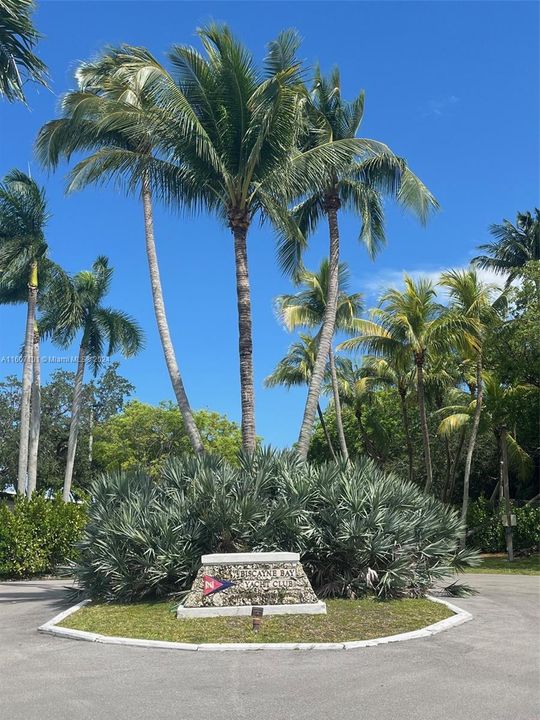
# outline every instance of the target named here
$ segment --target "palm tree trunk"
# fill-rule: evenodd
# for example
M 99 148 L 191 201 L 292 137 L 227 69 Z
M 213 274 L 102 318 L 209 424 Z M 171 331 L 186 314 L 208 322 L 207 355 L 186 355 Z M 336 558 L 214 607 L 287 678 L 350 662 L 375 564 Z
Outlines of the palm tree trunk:
M 432 467 L 430 446 L 429 433 L 425 404 L 425 398 L 423 374 L 423 357 L 418 355 L 416 359 L 417 371 L 417 390 L 419 410 L 420 420 L 422 433 L 424 452 L 426 479 L 424 490 L 430 492 L 432 485 Z
M 68 502 L 70 497 L 77 443 L 79 426 L 80 410 L 86 355 L 85 349 L 82 343 L 79 350 L 78 363 L 75 378 L 74 391 L 71 414 L 66 466 L 63 489 L 63 501 Z
M 409 419 L 406 404 L 406 394 L 403 390 L 399 390 L 400 403 L 405 436 L 406 440 L 408 459 L 408 467 L 409 469 L 408 476 L 409 482 L 413 480 L 414 449 L 411 437 Z
M 40 341 L 37 323 L 34 330 L 33 347 L 33 376 L 31 394 L 31 404 L 29 446 L 28 475 L 28 487 L 27 494 L 30 499 L 36 489 L 37 483 L 37 473 L 40 427 L 41 401 L 40 372 Z
M 335 358 L 332 344 L 330 344 L 329 356 L 329 360 L 332 383 L 336 420 L 336 424 L 342 457 L 346 461 L 350 460 L 343 427 L 341 404 L 339 393 L 339 388 L 335 362 Z
M 239 334 L 239 358 L 240 370 L 242 447 L 244 451 L 250 454 L 256 450 L 255 408 L 253 372 L 253 353 L 251 299 L 247 250 L 247 233 L 249 225 L 249 218 L 243 213 L 230 213 L 230 225 L 234 238 L 238 322 Z
M 453 496 L 458 465 L 461 457 L 466 435 L 466 428 L 462 428 L 460 432 L 458 443 L 450 474 L 450 480 L 448 488 L 443 497 L 444 502 L 449 502 Z
M 195 453 L 202 454 L 204 449 L 201 437 L 195 422 L 176 359 L 166 315 L 155 242 L 153 216 L 152 199 L 149 180 L 143 175 L 142 186 L 142 195 L 144 215 L 146 249 L 151 285 L 154 310 L 159 334 L 167 367 L 178 405 L 189 440 Z
M 23 364 L 22 386 L 21 393 L 20 432 L 18 467 L 17 490 L 18 495 L 24 495 L 27 481 L 30 422 L 31 386 L 32 378 L 32 355 L 38 284 L 38 274 L 37 261 L 32 263 L 28 287 L 28 299 Z
M 93 434 L 94 418 L 94 408 L 92 404 L 90 408 L 89 423 L 88 451 L 88 463 L 91 468 L 93 458 L 93 444 L 94 438 Z
M 316 359 L 312 373 L 297 447 L 299 456 L 305 460 L 307 456 L 311 438 L 316 406 L 319 399 L 327 361 L 334 333 L 339 285 L 339 262 L 340 244 L 338 220 L 338 211 L 341 203 L 336 192 L 326 195 L 324 207 L 328 219 L 330 243 L 329 252 L 329 277 L 325 311 L 320 333 Z
M 503 427 L 500 432 L 502 486 L 504 498 L 506 519 L 505 534 L 508 557 L 509 562 L 513 562 L 513 529 L 511 523 L 511 511 L 509 485 L 508 466 L 508 458 L 507 429 Z
M 466 524 L 469 500 L 469 490 L 472 461 L 482 411 L 483 391 L 482 368 L 482 359 L 480 354 L 477 361 L 476 374 L 476 404 L 472 427 L 469 440 L 466 457 L 464 476 L 463 496 L 461 518 L 464 525 L 463 535 L 461 541 L 462 546 L 465 547 L 466 533 L 467 529 Z
M 330 451 L 333 459 L 337 462 L 337 459 L 331 439 L 322 410 L 319 403 L 317 403 L 317 410 L 320 422 Z

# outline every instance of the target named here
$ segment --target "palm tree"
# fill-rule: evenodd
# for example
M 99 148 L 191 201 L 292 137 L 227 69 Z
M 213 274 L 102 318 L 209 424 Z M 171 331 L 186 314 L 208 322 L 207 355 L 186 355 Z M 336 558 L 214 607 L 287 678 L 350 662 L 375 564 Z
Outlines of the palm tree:
M 362 372 L 369 386 L 373 388 L 379 386 L 394 387 L 399 396 L 403 427 L 407 448 L 408 464 L 408 480 L 413 481 L 414 449 L 411 435 L 409 415 L 407 400 L 414 380 L 414 366 L 410 353 L 404 352 L 402 348 L 397 348 L 393 351 L 388 352 L 385 357 L 366 356 L 363 360 Z
M 540 260 L 540 210 L 535 208 L 534 215 L 530 212 L 518 213 L 515 225 L 506 219 L 500 224 L 492 224 L 489 231 L 494 238 L 492 242 L 480 245 L 479 249 L 485 253 L 474 258 L 472 262 L 482 268 L 493 270 L 497 273 L 508 274 L 506 284 L 507 286 L 522 273 L 523 268 L 529 261 Z
M 320 334 L 319 356 L 315 365 L 306 402 L 298 444 L 299 455 L 305 458 L 308 450 L 316 406 L 322 385 L 324 370 L 334 331 L 338 292 L 338 280 L 340 256 L 340 240 L 338 212 L 341 208 L 351 211 L 361 218 L 362 225 L 360 238 L 373 258 L 385 240 L 382 194 L 395 196 L 400 203 L 415 212 L 424 222 L 430 211 L 438 206 L 434 197 L 408 168 L 403 160 L 394 156 L 387 146 L 372 140 L 363 140 L 364 148 L 362 155 L 344 167 L 329 162 L 324 166 L 323 186 L 310 194 L 295 208 L 294 215 L 304 235 L 312 233 L 323 218 L 327 220 L 329 231 L 329 280 L 325 314 Z M 308 129 L 303 140 L 307 152 L 331 141 L 354 140 L 362 120 L 364 105 L 364 91 L 349 103 L 342 98 L 340 75 L 337 68 L 326 79 L 317 67 L 308 111 Z M 291 257 L 295 254 L 292 248 L 288 253 Z
M 530 385 L 519 385 L 509 386 L 502 383 L 494 374 L 484 372 L 483 379 L 485 398 L 485 409 L 480 422 L 492 430 L 496 437 L 499 455 L 500 474 L 498 483 L 505 506 L 505 531 L 509 561 L 513 561 L 513 538 L 509 483 L 509 466 L 519 474 L 525 477 L 532 471 L 532 459 L 519 444 L 515 435 L 510 430 L 519 411 L 519 405 L 532 393 L 538 394 L 538 387 Z M 466 405 L 454 405 L 443 409 L 448 414 L 439 424 L 439 432 L 443 435 L 453 434 L 464 428 L 473 426 L 476 416 L 477 400 L 473 401 Z
M 298 276 L 298 284 L 306 288 L 295 294 L 279 296 L 276 300 L 278 314 L 289 331 L 299 327 L 317 328 L 318 353 L 320 353 L 320 345 L 326 312 L 330 281 L 330 261 L 324 259 L 321 264 L 318 272 L 302 271 Z M 360 293 L 348 294 L 350 274 L 346 265 L 342 263 L 339 267 L 338 280 L 338 293 L 336 303 L 335 319 L 333 325 L 334 330 L 349 331 L 354 328 L 354 320 L 362 309 L 362 299 Z M 348 459 L 348 452 L 343 427 L 334 351 L 331 342 L 326 353 L 329 362 L 338 434 L 341 452 L 344 459 Z
M 51 337 L 53 341 L 65 347 L 70 344 L 78 332 L 82 332 L 79 349 L 74 389 L 63 491 L 63 501 L 68 501 L 70 496 L 78 434 L 85 366 L 89 361 L 95 376 L 104 360 L 105 352 L 108 357 L 119 350 L 127 357 L 135 355 L 142 346 L 142 333 L 135 321 L 123 312 L 104 306 L 103 301 L 109 290 L 113 272 L 106 257 L 98 257 L 90 270 L 78 272 L 73 279 L 74 301 L 70 310 L 71 322 L 59 327 L 56 306 L 45 307 L 41 321 L 42 332 Z
M 255 217 L 269 221 L 278 232 L 281 263 L 284 269 L 291 269 L 305 241 L 287 210 L 287 203 L 326 187 L 326 167 L 343 168 L 358 154 L 373 156 L 387 150 L 386 146 L 353 138 L 336 139 L 328 138 L 312 149 L 300 149 L 297 142 L 304 127 L 306 97 L 301 80 L 301 66 L 295 58 L 298 42 L 296 34 L 287 30 L 270 44 L 262 74 L 251 55 L 232 35 L 228 27 L 212 24 L 198 31 L 205 53 L 201 54 L 191 47 L 174 46 L 170 54 L 174 75 L 169 74 L 145 49 L 123 47 L 114 54 L 121 64 L 121 77 L 143 87 L 154 108 L 149 115 L 153 145 L 160 154 L 160 160 L 144 161 L 156 192 L 174 207 L 183 206 L 196 211 L 206 209 L 217 215 L 231 230 L 234 246 L 238 317 L 243 446 L 248 453 L 256 446 L 253 377 L 251 300 L 247 250 L 248 234 Z M 141 163 L 117 149 L 102 148 L 74 168 L 71 187 L 113 176 L 127 179 L 128 186 L 136 185 L 141 174 Z M 109 130 L 123 124 L 123 120 L 117 116 L 100 123 Z
M 385 457 L 383 449 L 385 442 L 385 435 L 382 427 L 375 419 L 371 420 L 370 434 L 367 429 L 364 417 L 364 407 L 378 401 L 376 395 L 373 391 L 376 384 L 364 365 L 359 366 L 348 357 L 338 357 L 336 363 L 339 392 L 343 404 L 351 409 L 357 421 L 363 448 L 368 456 L 380 462 L 384 461 Z M 375 440 L 371 437 L 375 433 Z
M 289 388 L 295 386 L 308 386 L 311 376 L 317 353 L 318 338 L 305 333 L 299 333 L 300 340 L 292 344 L 287 353 L 279 362 L 274 371 L 264 381 L 265 387 L 283 386 Z M 333 445 L 319 401 L 317 407 L 318 416 L 332 457 L 337 460 Z
M 422 432 L 426 477 L 425 490 L 430 491 L 433 482 L 430 442 L 425 401 L 425 366 L 431 354 L 440 354 L 457 343 L 466 341 L 474 345 L 474 334 L 478 327 L 474 319 L 443 312 L 442 306 L 436 302 L 436 293 L 433 283 L 427 279 L 414 280 L 405 274 L 404 278 L 405 290 L 389 289 L 381 297 L 380 306 L 372 311 L 372 320 L 356 319 L 355 325 L 360 334 L 356 337 L 342 343 L 341 347 L 345 349 L 364 347 L 371 353 L 387 358 L 397 353 L 412 358 L 416 373 L 417 397 L 420 422 Z
M 154 311 L 167 369 L 188 437 L 195 452 L 200 455 L 204 450 L 201 436 L 195 422 L 179 368 L 172 341 L 166 313 L 155 240 L 153 212 L 153 197 L 164 190 L 157 178 L 156 166 L 159 162 L 154 149 L 155 140 L 151 130 L 150 116 L 154 109 L 152 101 L 146 96 L 144 84 L 122 71 L 123 63 L 130 58 L 112 49 L 94 61 L 81 64 L 76 73 L 79 89 L 69 93 L 62 100 L 63 118 L 46 123 L 39 133 L 36 149 L 42 164 L 55 168 L 63 156 L 69 160 L 72 154 L 79 151 L 91 151 L 89 158 L 78 165 L 72 176 L 68 190 L 83 188 L 89 183 L 104 181 L 111 174 L 128 166 L 134 168 L 131 182 L 127 183 L 129 191 L 140 191 L 144 215 L 145 242 Z
M 32 52 L 41 36 L 36 30 L 33 25 L 31 16 L 35 5 L 33 0 L 0 0 L 0 96 L 4 96 L 9 101 L 25 101 L 23 85 L 27 78 L 46 86 L 46 65 Z
M 34 489 L 39 428 L 36 424 L 39 419 L 39 405 L 31 414 L 32 375 L 34 369 L 34 408 L 38 402 L 39 360 L 32 351 L 38 351 L 36 340 L 36 310 L 38 299 L 38 285 L 40 276 L 50 278 L 55 277 L 62 296 L 66 296 L 66 279 L 59 267 L 47 257 L 48 248 L 43 231 L 49 218 L 44 191 L 27 175 L 17 170 L 11 170 L 0 184 L 0 303 L 27 303 L 27 314 L 23 356 L 20 433 L 17 490 L 18 494 L 24 494 L 29 480 L 28 493 Z M 29 450 L 31 417 L 33 419 L 31 465 L 29 478 Z M 59 322 L 62 320 L 59 305 Z
M 483 363 L 482 352 L 487 328 L 494 321 L 495 313 L 491 301 L 491 297 L 494 286 L 481 282 L 475 269 L 453 270 L 442 273 L 440 281 L 441 286 L 449 290 L 450 302 L 449 312 L 461 316 L 473 318 L 476 322 L 478 331 L 475 335 L 474 344 L 468 343 L 465 335 L 462 339 L 466 341 L 460 344 L 465 361 L 470 360 L 475 366 L 475 410 L 468 443 L 465 463 L 462 506 L 462 520 L 464 524 L 464 533 L 461 541 L 464 546 L 466 535 L 466 522 L 469 499 L 469 485 L 472 462 L 482 411 L 483 395 Z

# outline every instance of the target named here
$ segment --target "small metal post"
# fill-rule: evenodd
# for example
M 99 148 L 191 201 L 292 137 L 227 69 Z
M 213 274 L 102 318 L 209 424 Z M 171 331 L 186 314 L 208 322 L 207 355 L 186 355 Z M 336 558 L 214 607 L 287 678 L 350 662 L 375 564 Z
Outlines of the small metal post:
M 252 621 L 252 627 L 254 632 L 257 633 L 259 632 L 262 621 L 263 613 L 265 608 L 258 606 L 253 606 L 251 611 Z

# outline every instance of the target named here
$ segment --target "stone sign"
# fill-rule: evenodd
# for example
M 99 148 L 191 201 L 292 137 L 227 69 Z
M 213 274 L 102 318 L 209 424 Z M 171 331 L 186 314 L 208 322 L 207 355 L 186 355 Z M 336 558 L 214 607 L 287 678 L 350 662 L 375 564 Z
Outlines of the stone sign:
M 300 613 L 315 614 L 326 612 L 326 605 L 318 600 L 300 562 L 299 554 L 286 552 L 262 553 L 232 553 L 204 555 L 201 559 L 202 565 L 190 591 L 181 605 L 177 608 L 177 617 L 208 617 L 224 615 L 250 615 L 253 606 L 262 606 L 265 614 L 296 614 Z

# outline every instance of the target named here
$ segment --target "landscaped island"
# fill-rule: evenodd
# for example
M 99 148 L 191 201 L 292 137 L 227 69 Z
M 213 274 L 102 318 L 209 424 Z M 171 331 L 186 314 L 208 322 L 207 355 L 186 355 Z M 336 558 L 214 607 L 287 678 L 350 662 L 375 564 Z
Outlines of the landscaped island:
M 416 630 L 448 618 L 453 614 L 445 605 L 425 599 L 406 599 L 381 602 L 372 597 L 360 600 L 328 600 L 326 615 L 293 615 L 264 617 L 259 633 L 253 633 L 251 618 L 233 617 L 177 620 L 175 614 L 176 606 L 169 601 L 150 603 L 120 604 L 93 604 L 78 611 L 61 622 L 60 626 L 112 636 L 193 643 L 240 642 L 244 643 L 255 642 L 344 642 L 358 640 L 367 640 Z

